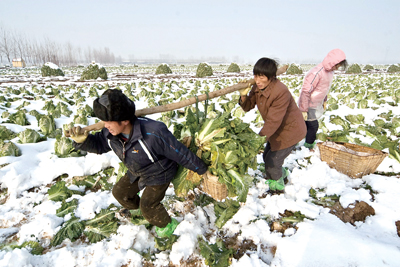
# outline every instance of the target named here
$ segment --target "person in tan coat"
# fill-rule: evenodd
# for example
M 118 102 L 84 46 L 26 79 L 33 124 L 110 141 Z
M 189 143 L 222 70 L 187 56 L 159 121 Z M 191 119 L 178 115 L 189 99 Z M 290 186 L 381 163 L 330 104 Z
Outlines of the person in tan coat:
M 253 70 L 254 78 L 256 83 L 253 87 L 240 90 L 240 95 L 239 103 L 245 112 L 257 107 L 264 121 L 264 124 L 259 134 L 267 137 L 267 143 L 263 155 L 263 159 L 265 163 L 266 181 L 271 191 L 284 191 L 284 181 L 288 174 L 288 170 L 282 167 L 284 160 L 290 153 L 294 149 L 295 145 L 305 137 L 307 130 L 303 116 L 289 90 L 276 76 L 277 72 L 277 62 L 269 58 L 261 58 L 256 63 Z

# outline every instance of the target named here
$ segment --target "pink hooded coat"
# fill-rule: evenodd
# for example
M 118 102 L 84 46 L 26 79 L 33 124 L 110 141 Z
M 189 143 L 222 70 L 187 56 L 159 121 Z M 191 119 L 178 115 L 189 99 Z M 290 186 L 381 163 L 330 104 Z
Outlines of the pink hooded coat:
M 299 108 L 301 112 L 306 112 L 310 109 L 322 110 L 321 116 L 323 112 L 323 104 L 327 96 L 333 79 L 333 75 L 334 71 L 332 69 L 335 65 L 346 59 L 345 53 L 339 49 L 334 49 L 329 52 L 322 62 L 315 67 L 310 70 L 305 76 L 299 98 L 298 103 Z

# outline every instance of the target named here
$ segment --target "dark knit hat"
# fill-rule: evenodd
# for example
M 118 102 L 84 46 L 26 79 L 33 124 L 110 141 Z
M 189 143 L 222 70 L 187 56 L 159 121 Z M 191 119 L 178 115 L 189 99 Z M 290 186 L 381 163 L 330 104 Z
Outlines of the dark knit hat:
M 94 100 L 93 105 L 93 110 L 96 117 L 103 121 L 121 121 L 128 120 L 133 121 L 137 118 L 135 115 L 135 106 L 134 102 L 127 97 L 121 90 L 115 89 L 107 89 L 102 95 L 102 96 Z

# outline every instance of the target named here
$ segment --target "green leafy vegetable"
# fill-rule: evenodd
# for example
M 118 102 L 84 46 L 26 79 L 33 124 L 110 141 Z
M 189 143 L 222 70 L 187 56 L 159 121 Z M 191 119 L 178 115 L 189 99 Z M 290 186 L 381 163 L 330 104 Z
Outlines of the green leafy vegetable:
M 62 206 L 58 209 L 56 211 L 57 213 L 55 214 L 59 217 L 63 217 L 68 214 L 71 213 L 77 208 L 78 204 L 78 199 L 73 199 L 73 200 L 69 202 L 65 202 L 65 200 L 62 200 Z
M 0 125 L 0 140 L 10 140 L 16 137 L 17 134 L 13 132 L 14 131 L 8 129 L 6 126 Z
M 52 115 L 44 115 L 40 117 L 39 122 L 39 127 L 41 131 L 44 135 L 47 135 L 51 133 L 56 129 L 55 122 Z
M 22 110 L 19 111 L 10 115 L 7 122 L 11 123 L 15 123 L 15 124 L 23 126 L 31 124 L 27 120 L 25 112 Z
M 39 133 L 32 129 L 26 129 L 18 134 L 19 139 L 22 144 L 29 143 L 37 143 L 40 139 L 41 137 Z
M 36 255 L 41 255 L 44 249 L 38 242 L 34 241 L 26 241 L 19 245 L 11 245 L 10 248 L 12 249 L 16 249 L 27 248 L 30 252 L 31 254 Z
M 84 233 L 91 243 L 95 243 L 100 241 L 106 238 L 110 237 L 110 235 L 117 232 L 118 226 L 118 222 L 116 221 L 110 221 L 102 224 L 100 224 L 96 226 L 94 225 L 90 225 L 86 226 Z
M 172 249 L 172 245 L 178 240 L 179 236 L 173 234 L 169 237 L 163 238 L 155 237 L 155 248 L 159 249 L 161 251 L 170 250 Z
M 222 228 L 228 220 L 232 218 L 240 208 L 240 204 L 239 201 L 236 201 L 231 199 L 227 199 L 223 202 L 218 202 L 214 204 L 214 211 L 217 218 L 215 222 L 215 224 L 218 228 Z
M 214 244 L 208 244 L 205 240 L 201 239 L 200 239 L 198 243 L 199 243 L 200 251 L 201 255 L 205 258 L 205 262 L 208 266 L 217 267 L 222 267 L 229 266 L 230 264 L 230 259 L 233 255 L 234 252 L 233 249 L 227 249 L 224 244 L 222 240 L 218 239 L 216 243 Z
M 85 226 L 84 222 L 80 221 L 81 220 L 73 215 L 72 215 L 70 220 L 64 223 L 61 229 L 57 232 L 53 238 L 50 243 L 51 246 L 56 246 L 61 244 L 64 239 L 68 238 L 73 242 L 81 236 L 84 230 Z
M 78 157 L 84 155 L 84 154 L 79 151 L 75 151 L 74 147 L 73 146 L 73 141 L 67 137 L 58 135 L 57 137 L 56 135 L 56 141 L 54 145 L 55 154 L 59 157 Z
M 0 157 L 9 156 L 20 156 L 21 154 L 21 153 L 18 147 L 12 142 L 5 142 L 1 140 L 0 141 Z
M 65 184 L 65 181 L 60 181 L 55 184 L 49 189 L 48 190 L 48 199 L 54 201 L 62 201 L 72 196 L 73 192 L 73 191 L 67 188 Z

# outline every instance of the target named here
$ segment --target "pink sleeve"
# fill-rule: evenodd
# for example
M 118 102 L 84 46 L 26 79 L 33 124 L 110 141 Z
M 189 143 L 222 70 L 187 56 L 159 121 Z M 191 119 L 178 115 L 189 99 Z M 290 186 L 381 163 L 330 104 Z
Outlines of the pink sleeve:
M 320 77 L 317 73 L 309 73 L 309 74 L 305 76 L 303 84 L 298 102 L 299 109 L 303 112 L 307 112 L 308 110 L 311 97 L 311 94 L 314 90 L 319 81 Z

